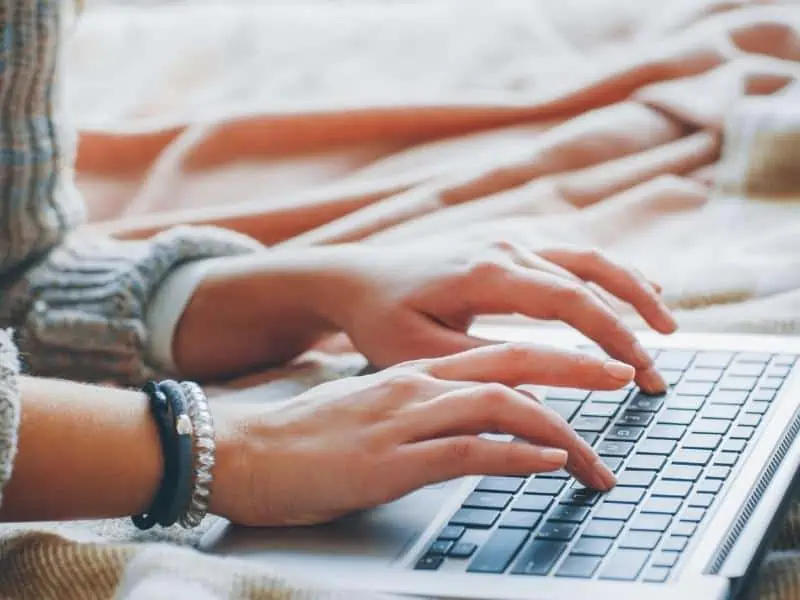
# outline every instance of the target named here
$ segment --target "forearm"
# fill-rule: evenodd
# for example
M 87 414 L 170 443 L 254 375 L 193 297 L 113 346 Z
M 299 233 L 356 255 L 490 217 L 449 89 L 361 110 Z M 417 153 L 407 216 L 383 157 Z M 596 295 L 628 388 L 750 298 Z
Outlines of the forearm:
M 155 423 L 150 415 L 146 396 L 139 392 L 85 385 L 71 382 L 22 377 L 20 381 L 22 405 L 18 450 L 11 479 L 4 490 L 0 518 L 5 521 L 50 520 L 85 518 L 122 517 L 142 512 L 152 500 L 158 487 L 162 471 L 161 447 Z

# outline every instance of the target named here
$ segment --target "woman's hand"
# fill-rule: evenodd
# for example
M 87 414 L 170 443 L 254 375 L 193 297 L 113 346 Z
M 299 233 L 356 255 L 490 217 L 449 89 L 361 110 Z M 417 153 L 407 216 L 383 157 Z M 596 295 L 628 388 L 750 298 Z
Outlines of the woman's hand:
M 586 442 L 557 414 L 526 393 L 507 387 L 525 383 L 607 389 L 623 387 L 633 376 L 633 368 L 615 361 L 525 345 L 505 344 L 477 349 L 448 357 L 408 363 L 371 376 L 346 379 L 317 387 L 293 400 L 276 406 L 221 403 L 214 409 L 218 443 L 212 511 L 240 524 L 272 526 L 321 523 L 354 511 L 389 502 L 425 485 L 471 474 L 526 475 L 564 468 L 593 489 L 608 490 L 616 483 L 613 475 Z M 478 437 L 483 432 L 509 433 L 529 443 L 509 443 Z
M 611 356 L 637 368 L 637 383 L 647 392 L 660 393 L 666 387 L 651 358 L 628 327 L 590 283 L 632 306 L 656 331 L 672 333 L 677 325 L 658 295 L 661 290 L 637 272 L 614 262 L 594 250 L 554 249 L 535 253 L 512 243 L 502 242 L 493 244 L 471 244 L 408 248 L 384 247 L 353 253 L 348 260 L 331 259 L 318 276 L 318 313 L 348 333 L 356 348 L 380 367 L 422 357 L 442 356 L 487 344 L 487 341 L 470 336 L 468 330 L 475 316 L 487 314 L 518 314 L 537 319 L 564 321 L 595 341 Z

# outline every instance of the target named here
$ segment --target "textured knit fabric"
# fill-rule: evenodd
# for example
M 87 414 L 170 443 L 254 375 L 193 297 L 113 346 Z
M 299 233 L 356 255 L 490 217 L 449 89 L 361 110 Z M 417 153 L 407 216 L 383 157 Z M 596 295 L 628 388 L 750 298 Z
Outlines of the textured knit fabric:
M 14 327 L 26 372 L 92 380 L 102 379 L 135 384 L 160 370 L 148 354 L 148 333 L 143 322 L 151 300 L 162 279 L 177 265 L 196 259 L 244 253 L 260 247 L 252 240 L 223 230 L 190 228 L 171 230 L 148 242 L 122 242 L 85 238 L 74 232 L 84 219 L 83 202 L 73 184 L 75 136 L 61 113 L 59 99 L 60 43 L 69 22 L 70 3 L 54 1 L 4 0 L 0 4 L 0 248 L 0 325 Z

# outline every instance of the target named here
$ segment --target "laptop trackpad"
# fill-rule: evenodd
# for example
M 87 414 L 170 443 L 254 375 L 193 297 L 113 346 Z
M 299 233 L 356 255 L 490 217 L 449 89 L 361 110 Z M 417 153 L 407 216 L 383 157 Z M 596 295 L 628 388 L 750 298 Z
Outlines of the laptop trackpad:
M 356 562 L 384 566 L 399 558 L 409 549 L 447 503 L 448 497 L 462 485 L 462 480 L 425 488 L 394 502 L 376 509 L 349 516 L 334 523 L 321 526 L 284 528 L 246 528 L 229 526 L 223 534 L 203 542 L 204 549 L 210 552 L 252 558 L 263 555 L 264 559 L 277 566 L 286 561 L 296 564 L 299 558 L 304 561 L 321 559 L 325 562 Z

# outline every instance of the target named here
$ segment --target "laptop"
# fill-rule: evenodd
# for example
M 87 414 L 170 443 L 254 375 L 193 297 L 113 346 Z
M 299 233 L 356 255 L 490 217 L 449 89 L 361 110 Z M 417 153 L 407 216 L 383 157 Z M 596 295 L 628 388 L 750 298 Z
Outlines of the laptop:
M 307 581 L 414 597 L 495 600 L 599 598 L 701 598 L 709 600 L 743 596 L 793 499 L 800 459 L 800 339 L 788 337 L 687 334 L 666 337 L 645 333 L 640 335 L 671 387 L 664 396 L 646 396 L 632 385 L 618 391 L 593 391 L 563 388 L 533 389 L 586 439 L 617 474 L 619 486 L 604 495 L 584 488 L 563 471 L 526 477 L 469 477 L 425 488 L 395 502 L 323 526 L 281 529 L 238 528 L 222 521 L 205 535 L 200 545 L 205 551 L 258 561 Z M 476 333 L 494 340 L 526 341 L 598 351 L 578 334 L 567 329 L 498 323 L 481 325 Z

